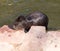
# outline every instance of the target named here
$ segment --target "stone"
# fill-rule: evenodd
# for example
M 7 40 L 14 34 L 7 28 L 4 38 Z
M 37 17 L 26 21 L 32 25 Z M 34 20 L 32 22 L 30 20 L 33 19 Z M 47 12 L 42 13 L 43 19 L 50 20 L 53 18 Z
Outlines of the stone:
M 10 29 L 8 26 L 9 25 L 5 25 L 1 27 L 0 30 L 0 51 L 60 51 L 60 31 L 47 31 L 46 33 L 45 27 L 41 26 L 32 26 L 29 32 L 26 33 L 22 30 L 16 30 L 18 31 Z

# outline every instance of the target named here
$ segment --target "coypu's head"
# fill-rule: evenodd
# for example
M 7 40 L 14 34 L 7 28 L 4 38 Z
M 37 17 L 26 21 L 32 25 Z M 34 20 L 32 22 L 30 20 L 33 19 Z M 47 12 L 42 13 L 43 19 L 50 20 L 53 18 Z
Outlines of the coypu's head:
M 21 15 L 17 18 L 16 19 L 13 24 L 13 29 L 18 30 L 25 29 L 26 25 L 26 21 L 24 16 L 22 15 Z

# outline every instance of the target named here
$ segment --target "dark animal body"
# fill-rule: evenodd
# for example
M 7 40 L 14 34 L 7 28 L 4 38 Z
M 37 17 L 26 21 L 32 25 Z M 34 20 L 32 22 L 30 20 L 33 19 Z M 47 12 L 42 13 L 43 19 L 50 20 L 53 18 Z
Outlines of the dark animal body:
M 48 19 L 47 15 L 44 14 L 44 13 L 36 11 L 37 12 L 30 13 L 30 14 L 26 16 L 26 18 L 28 25 L 26 30 L 28 31 L 31 27 L 32 26 L 45 26 L 47 31 L 48 27 Z
M 25 17 L 23 16 L 19 16 L 15 21 L 13 27 L 14 25 L 14 29 L 24 29 L 25 32 L 28 32 L 32 25 L 33 26 L 45 26 L 47 31 L 48 27 L 48 19 L 47 15 L 44 14 L 44 13 L 36 11 L 36 12 L 31 13 Z

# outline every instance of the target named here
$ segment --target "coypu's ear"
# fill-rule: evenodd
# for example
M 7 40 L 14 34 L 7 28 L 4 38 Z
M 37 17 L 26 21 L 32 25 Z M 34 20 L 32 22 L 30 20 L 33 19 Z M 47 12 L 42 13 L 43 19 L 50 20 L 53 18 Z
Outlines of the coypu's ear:
M 19 22 L 20 21 L 25 20 L 25 17 L 22 15 L 20 15 L 15 21 Z

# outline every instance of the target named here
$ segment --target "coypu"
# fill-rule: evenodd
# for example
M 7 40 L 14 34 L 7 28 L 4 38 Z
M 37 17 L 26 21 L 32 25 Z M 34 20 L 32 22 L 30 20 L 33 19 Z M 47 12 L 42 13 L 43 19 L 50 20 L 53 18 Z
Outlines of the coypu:
M 32 25 L 33 26 L 45 26 L 47 31 L 48 27 L 47 28 L 48 25 L 48 19 L 47 15 L 43 14 L 45 13 L 40 12 L 36 11 L 38 12 L 33 12 L 30 14 L 26 16 L 21 15 L 21 16 L 18 17 L 15 21 L 13 25 L 13 28 L 17 30 L 21 29 L 25 29 L 24 30 L 25 33 L 29 31 Z
M 43 13 L 38 11 L 34 11 L 36 12 L 33 12 L 26 16 L 26 20 L 28 25 L 26 29 L 28 32 L 32 25 L 33 26 L 45 26 L 46 30 L 48 30 L 48 19 L 47 15 L 46 15 Z

